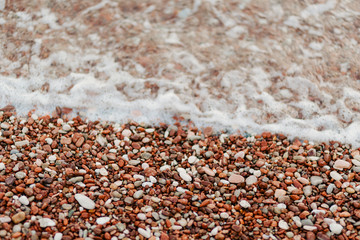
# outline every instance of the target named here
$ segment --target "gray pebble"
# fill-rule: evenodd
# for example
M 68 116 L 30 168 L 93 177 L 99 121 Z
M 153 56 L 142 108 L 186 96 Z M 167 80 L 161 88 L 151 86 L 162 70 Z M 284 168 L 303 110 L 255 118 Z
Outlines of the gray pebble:
M 312 185 L 316 186 L 322 183 L 323 182 L 323 178 L 318 176 L 312 176 L 310 179 Z
M 305 219 L 301 220 L 302 225 L 305 226 L 313 226 L 314 225 L 312 221 L 309 219 Z
M 133 165 L 134 166 L 139 164 L 140 162 L 140 160 L 131 160 L 127 163 L 130 165 Z
M 19 173 L 18 171 L 15 175 L 16 178 L 18 179 L 22 179 L 26 177 L 26 173 L 21 171 Z
M 138 199 L 142 197 L 144 193 L 144 191 L 142 190 L 138 190 L 140 191 L 136 191 L 133 196 L 135 199 Z
M 335 185 L 331 183 L 331 184 L 328 185 L 326 192 L 327 194 L 331 194 L 335 188 Z
M 127 197 L 124 199 L 125 203 L 126 203 L 130 205 L 133 204 L 134 200 L 132 197 Z
M 303 189 L 304 195 L 306 196 L 310 196 L 312 193 L 312 186 L 305 186 Z

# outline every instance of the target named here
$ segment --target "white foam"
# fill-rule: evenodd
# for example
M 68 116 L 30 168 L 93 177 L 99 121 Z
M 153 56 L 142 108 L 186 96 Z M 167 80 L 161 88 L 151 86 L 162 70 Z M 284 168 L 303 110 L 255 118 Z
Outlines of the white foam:
M 344 24 L 351 23 L 359 14 L 355 12 L 342 10 L 348 7 L 345 3 L 329 0 L 325 3 L 309 5 L 304 9 L 294 8 L 285 15 L 282 6 L 270 4 L 262 8 L 252 7 L 253 2 L 247 1 L 230 9 L 222 5 L 224 1 L 200 1 L 178 8 L 173 0 L 166 6 L 150 5 L 145 8 L 124 13 L 115 1 L 105 0 L 93 3 L 75 14 L 64 17 L 46 6 L 2 16 L 0 24 L 4 24 L 13 20 L 19 30 L 3 43 L 0 53 L 0 107 L 11 103 L 23 115 L 35 107 L 38 114 L 49 114 L 58 106 L 73 108 L 75 114 L 80 112 L 92 120 L 100 119 L 122 122 L 132 119 L 140 122 L 153 123 L 164 122 L 171 123 L 173 115 L 180 115 L 200 126 L 211 125 L 217 130 L 223 130 L 259 133 L 266 131 L 282 133 L 292 138 L 297 137 L 314 141 L 336 140 L 360 146 L 360 135 L 357 131 L 360 127 L 360 83 L 354 74 L 356 70 L 352 55 L 359 52 L 358 42 L 351 38 L 347 40 L 351 53 L 339 44 L 334 44 L 328 39 L 346 39 L 343 34 L 350 34 L 348 28 L 330 23 L 339 29 L 333 35 L 314 40 L 309 36 L 329 34 L 324 23 L 328 11 L 340 19 L 346 17 Z M 30 40 L 21 39 L 23 30 L 34 34 Z M 248 5 L 255 11 L 265 11 L 248 14 L 244 9 Z M 47 57 L 42 56 L 45 47 L 51 48 Z M 335 79 L 331 74 L 338 74 L 337 67 L 342 75 Z M 324 69 L 335 58 L 334 66 Z M 161 14 L 169 14 L 163 18 L 169 20 L 161 20 Z M 301 29 L 302 34 L 297 34 L 296 29 Z M 43 33 L 39 28 L 46 25 Z M 322 19 L 312 23 L 311 19 Z M 319 67 L 310 68 L 312 64 Z M 173 14 L 180 9 L 181 13 Z

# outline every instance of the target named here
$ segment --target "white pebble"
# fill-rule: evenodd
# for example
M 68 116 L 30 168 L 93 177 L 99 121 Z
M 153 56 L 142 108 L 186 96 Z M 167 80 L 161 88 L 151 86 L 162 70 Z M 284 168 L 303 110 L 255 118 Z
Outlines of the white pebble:
M 330 227 L 330 231 L 335 234 L 341 234 L 343 227 L 339 224 L 335 223 L 331 223 L 329 227 Z
M 351 167 L 351 163 L 344 160 L 336 160 L 333 166 L 333 168 L 342 170 L 344 168 L 349 168 Z
M 215 227 L 210 233 L 211 236 L 214 236 L 218 234 L 218 227 Z
M 281 229 L 288 230 L 289 228 L 288 224 L 286 224 L 288 223 L 283 220 L 280 220 L 278 224 L 278 225 Z
M 63 234 L 58 232 L 54 235 L 54 240 L 61 240 L 63 236 Z
M 260 170 L 256 170 L 253 172 L 254 176 L 259 177 L 261 176 L 261 171 Z
M 356 166 L 360 166 L 360 161 L 355 159 L 352 159 L 352 163 Z
M 144 188 L 148 186 L 148 187 L 152 187 L 153 185 L 153 183 L 151 182 L 144 182 L 142 183 L 142 187 L 144 187 Z
M 108 171 L 104 168 L 100 168 L 102 169 L 99 169 L 99 173 L 103 176 L 107 176 L 108 175 Z
M 244 208 L 248 208 L 251 207 L 250 203 L 249 202 L 245 200 L 241 200 L 240 202 L 240 206 Z
M 64 124 L 62 127 L 63 130 L 66 131 L 70 131 L 71 130 L 71 126 L 68 124 Z
M 224 219 L 225 219 L 229 218 L 229 214 L 226 212 L 222 212 L 221 214 L 220 212 L 220 217 Z
M 342 177 L 337 171 L 334 171 L 330 172 L 330 175 L 334 180 L 339 181 L 343 178 Z
M 139 180 L 144 181 L 145 179 L 146 178 L 142 175 L 138 174 L 134 174 L 133 177 L 135 179 L 141 179 Z
M 22 133 L 26 134 L 27 132 L 28 134 L 29 129 L 27 127 L 23 127 L 22 129 Z
M 21 196 L 19 199 L 20 203 L 22 203 L 24 205 L 29 205 L 29 201 L 27 197 L 25 196 Z
M 149 164 L 147 163 L 142 163 L 141 167 L 145 170 L 145 169 L 149 168 Z
M 97 217 L 96 223 L 100 225 L 103 225 L 110 221 L 110 217 L 99 217 L 98 219 Z
M 274 194 L 275 198 L 279 198 L 281 196 L 285 196 L 286 195 L 286 191 L 282 189 L 276 189 L 275 192 L 275 196 Z
M 191 156 L 188 158 L 188 162 L 191 164 L 195 164 L 198 160 L 199 159 L 195 156 Z
M 192 181 L 192 177 L 187 173 L 186 174 L 186 170 L 182 168 L 178 168 L 177 170 L 180 176 L 183 180 L 188 182 Z
M 248 185 L 251 185 L 257 182 L 257 177 L 253 175 L 249 176 L 246 180 L 246 184 Z
M 129 129 L 125 129 L 122 131 L 122 135 L 125 137 L 130 137 L 132 133 Z
M 44 140 L 48 143 L 47 144 L 51 145 L 53 141 L 51 138 L 47 138 Z
M 10 124 L 6 122 L 2 122 L 4 123 L 1 123 L 0 127 L 1 125 L 1 128 L 5 129 L 9 129 L 10 128 Z
M 179 220 L 178 219 L 178 223 L 183 227 L 185 227 L 186 226 L 188 222 L 183 218 Z
M 88 197 L 82 194 L 75 194 L 75 198 L 79 203 L 82 207 L 90 210 L 95 208 L 95 202 Z
M 163 171 L 170 170 L 171 168 L 171 166 L 167 165 L 163 165 L 165 166 L 161 166 L 160 169 L 161 173 Z
M 244 158 L 245 154 L 243 151 L 239 151 L 241 152 L 236 153 L 234 157 L 236 159 L 240 157 L 240 158 Z
M 0 171 L 4 170 L 5 168 L 5 164 L 1 162 L 0 165 Z
M 139 219 L 140 220 L 145 221 L 147 218 L 145 214 L 143 213 L 138 213 L 137 216 Z
M 140 190 L 136 191 L 133 195 L 133 196 L 135 199 L 139 199 L 143 196 L 144 192 L 143 190 Z
M 150 238 L 152 234 L 151 233 L 150 229 L 147 228 L 145 231 L 143 228 L 138 228 L 138 232 L 144 237 L 146 238 Z
M 42 218 L 39 220 L 40 226 L 40 227 L 45 228 L 51 226 L 49 227 L 54 226 L 57 224 L 54 222 L 54 221 L 48 218 Z
M 155 177 L 151 176 L 149 178 L 152 183 L 157 183 L 157 179 Z

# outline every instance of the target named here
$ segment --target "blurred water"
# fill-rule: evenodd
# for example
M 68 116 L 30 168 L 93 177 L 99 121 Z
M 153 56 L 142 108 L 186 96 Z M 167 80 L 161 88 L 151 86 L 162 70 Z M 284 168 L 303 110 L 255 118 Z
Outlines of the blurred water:
M 20 115 L 36 107 L 38 113 L 52 113 L 56 106 L 72 108 L 75 113 L 81 112 L 89 118 L 123 122 L 131 119 L 148 123 L 171 122 L 174 115 L 190 119 L 200 126 L 211 125 L 216 129 L 256 133 L 270 131 L 314 141 L 340 140 L 360 147 L 360 115 L 359 26 L 360 5 L 355 1 L 339 1 L 329 0 L 323 3 L 308 3 L 275 1 L 218 1 L 114 1 L 101 1 L 66 2 L 60 1 L 20 1 L 16 4 L 8 3 L 1 13 L 0 105 L 13 104 Z

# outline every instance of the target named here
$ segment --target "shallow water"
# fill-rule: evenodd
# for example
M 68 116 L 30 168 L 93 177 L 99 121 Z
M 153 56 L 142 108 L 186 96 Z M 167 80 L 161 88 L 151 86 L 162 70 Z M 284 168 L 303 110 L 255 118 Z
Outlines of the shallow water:
M 0 54 L 0 106 L 11 104 L 15 106 L 18 113 L 25 114 L 35 107 L 38 113 L 50 113 L 58 106 L 71 108 L 89 118 L 116 121 L 134 120 L 148 123 L 171 122 L 174 115 L 190 119 L 199 126 L 210 125 L 217 129 L 255 133 L 266 131 L 283 133 L 291 138 L 296 137 L 313 141 L 339 140 L 360 147 L 360 110 L 359 27 L 360 3 L 356 1 L 297 1 L 241 1 L 191 1 L 105 1 L 62 2 L 46 1 L 15 1 L 6 5 L 0 0 L 1 49 Z

